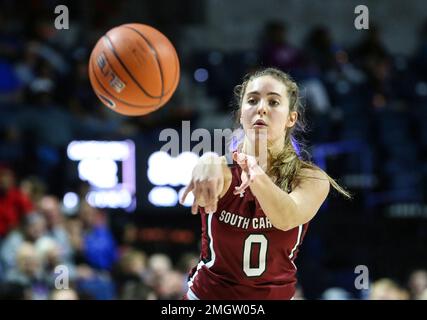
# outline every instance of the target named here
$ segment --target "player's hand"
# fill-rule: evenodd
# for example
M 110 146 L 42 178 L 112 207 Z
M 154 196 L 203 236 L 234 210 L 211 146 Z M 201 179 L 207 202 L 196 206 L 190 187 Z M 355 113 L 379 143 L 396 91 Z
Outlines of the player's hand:
M 233 192 L 235 195 L 240 194 L 253 182 L 256 176 L 263 172 L 259 166 L 255 157 L 243 153 L 235 152 L 233 154 L 233 158 L 242 169 L 241 178 L 242 182 L 240 186 L 236 187 Z
M 212 153 L 205 153 L 200 159 L 197 165 L 193 168 L 192 179 L 190 183 L 186 188 L 179 202 L 183 204 L 187 195 L 190 191 L 193 192 L 194 198 L 191 210 L 192 214 L 197 214 L 199 206 L 205 208 L 206 213 L 214 213 L 217 209 L 217 204 L 224 185 L 224 181 L 223 164 L 220 157 L 216 154 Z

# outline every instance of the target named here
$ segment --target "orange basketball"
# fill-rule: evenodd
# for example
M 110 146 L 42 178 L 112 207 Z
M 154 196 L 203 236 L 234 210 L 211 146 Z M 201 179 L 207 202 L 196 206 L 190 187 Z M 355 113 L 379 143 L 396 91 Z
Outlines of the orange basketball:
M 136 116 L 144 115 L 154 111 L 166 104 L 176 90 L 180 76 L 179 60 L 175 49 L 167 37 L 157 30 L 147 25 L 139 24 L 125 24 L 109 30 L 96 44 L 91 54 L 89 62 L 89 75 L 91 84 L 97 96 L 106 106 L 123 115 Z

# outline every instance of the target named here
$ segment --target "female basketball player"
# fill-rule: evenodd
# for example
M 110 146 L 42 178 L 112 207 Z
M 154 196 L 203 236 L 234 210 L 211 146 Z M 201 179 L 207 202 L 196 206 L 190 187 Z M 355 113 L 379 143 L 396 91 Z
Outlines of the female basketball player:
M 239 120 L 244 132 L 244 137 L 230 161 L 213 153 L 204 154 L 194 169 L 191 182 L 187 187 L 181 199 L 182 204 L 190 190 L 195 195 L 191 210 L 194 215 L 200 209 L 202 220 L 202 250 L 200 263 L 190 272 L 186 299 L 291 299 L 295 293 L 296 281 L 296 267 L 294 262 L 309 222 L 315 215 L 327 197 L 331 185 L 342 194 L 349 196 L 338 184 L 317 166 L 300 158 L 294 145 L 295 130 L 299 128 L 302 120 L 297 86 L 288 75 L 276 69 L 268 68 L 247 76 L 243 84 L 235 88 L 239 106 Z M 235 165 L 228 166 L 231 161 Z

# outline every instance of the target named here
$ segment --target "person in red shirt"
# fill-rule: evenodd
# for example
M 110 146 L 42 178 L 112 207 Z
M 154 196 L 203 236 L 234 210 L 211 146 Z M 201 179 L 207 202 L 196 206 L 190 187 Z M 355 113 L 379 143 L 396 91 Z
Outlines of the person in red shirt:
M 237 151 L 222 157 L 210 152 L 203 155 L 193 170 L 191 183 L 186 187 L 180 200 L 182 204 L 189 192 L 193 192 L 194 198 L 191 210 L 194 215 L 200 210 L 202 223 L 201 260 L 190 272 L 187 293 L 184 299 L 218 299 L 222 300 L 247 299 L 292 299 L 295 293 L 297 281 L 295 260 L 310 221 L 315 215 L 328 195 L 331 185 L 339 192 L 346 196 L 351 196 L 322 170 L 308 160 L 303 160 L 300 149 L 295 139 L 296 130 L 300 129 L 302 124 L 298 85 L 285 73 L 275 68 L 267 68 L 247 76 L 243 84 L 235 88 L 239 107 L 238 118 L 244 133 L 242 141 L 237 141 Z
M 22 216 L 23 216 L 32 211 L 33 205 L 30 200 L 15 184 L 15 179 L 13 171 L 6 166 L 0 164 L 0 240 L 12 229 L 18 226 Z

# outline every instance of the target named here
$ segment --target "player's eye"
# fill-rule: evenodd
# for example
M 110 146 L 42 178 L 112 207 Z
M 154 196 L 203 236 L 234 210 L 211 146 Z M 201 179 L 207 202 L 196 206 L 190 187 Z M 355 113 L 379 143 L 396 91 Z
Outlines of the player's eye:
M 249 98 L 247 101 L 249 105 L 256 105 L 257 104 L 257 100 L 254 98 Z
M 269 103 L 270 106 L 275 107 L 281 104 L 280 103 L 280 102 L 276 100 L 270 100 Z

